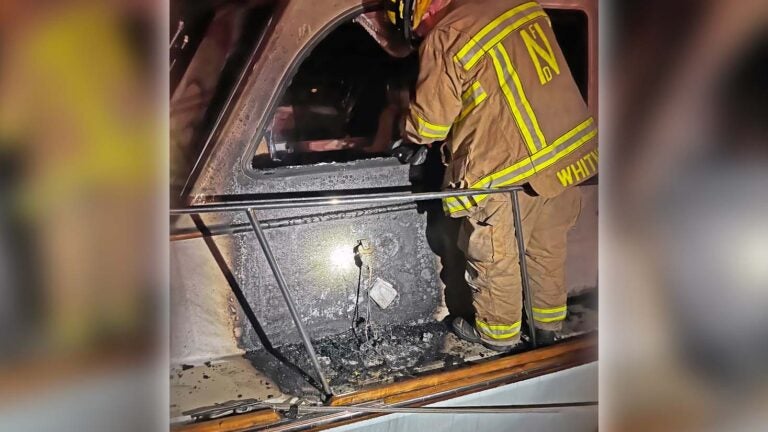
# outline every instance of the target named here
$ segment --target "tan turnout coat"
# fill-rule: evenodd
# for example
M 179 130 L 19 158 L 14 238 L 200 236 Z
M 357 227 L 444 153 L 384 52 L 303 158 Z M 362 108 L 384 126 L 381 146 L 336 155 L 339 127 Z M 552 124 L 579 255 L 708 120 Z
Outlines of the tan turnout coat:
M 444 160 L 448 166 L 443 186 L 458 188 L 492 188 L 527 183 L 542 197 L 553 197 L 597 174 L 597 126 L 575 83 L 552 30 L 549 18 L 537 2 L 514 0 L 453 0 L 445 16 L 427 36 L 420 47 L 420 71 L 414 98 L 411 102 L 405 126 L 406 139 L 421 144 L 444 140 Z M 453 216 L 464 216 L 483 205 L 486 195 L 444 199 L 444 209 Z

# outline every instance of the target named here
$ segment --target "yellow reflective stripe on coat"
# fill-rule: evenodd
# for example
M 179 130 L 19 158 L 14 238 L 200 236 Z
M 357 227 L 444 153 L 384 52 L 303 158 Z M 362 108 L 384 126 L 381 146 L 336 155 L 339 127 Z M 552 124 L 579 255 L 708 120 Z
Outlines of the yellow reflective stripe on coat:
M 546 146 L 546 141 L 539 126 L 538 121 L 522 87 L 519 77 L 510 60 L 505 48 L 501 44 L 497 44 L 490 52 L 496 71 L 498 81 L 507 101 L 516 123 L 520 129 L 526 144 L 531 154 L 535 153 Z
M 579 148 L 597 135 L 597 129 L 594 119 L 590 117 L 558 138 L 549 146 L 530 157 L 526 157 L 510 166 L 479 180 L 469 187 L 472 189 L 498 188 L 520 182 L 525 179 L 546 168 Z M 465 210 L 469 210 L 487 198 L 488 194 L 479 194 L 481 195 L 452 197 L 443 199 L 443 209 L 450 214 Z
M 486 52 L 503 39 L 510 33 L 532 20 L 539 17 L 546 17 L 546 14 L 539 4 L 535 2 L 529 2 L 518 6 L 506 12 L 495 19 L 487 25 L 471 38 L 469 42 L 461 48 L 454 58 L 466 71 L 474 66 Z
M 532 308 L 534 320 L 545 323 L 548 322 L 560 321 L 565 319 L 567 314 L 567 307 L 566 305 L 554 308 L 538 308 L 534 307 Z
M 505 324 L 490 324 L 478 319 L 476 321 L 476 326 L 482 334 L 490 338 L 499 340 L 500 339 L 508 339 L 517 335 L 520 331 L 521 325 L 521 320 L 509 325 Z
M 475 189 L 497 188 L 512 184 L 520 181 L 536 173 L 530 158 L 527 157 L 506 168 L 485 177 L 471 185 L 470 188 Z M 452 197 L 443 199 L 444 207 L 450 213 L 454 213 L 463 210 L 468 210 L 481 202 L 487 198 L 488 194 L 479 194 L 481 195 Z
M 442 139 L 446 138 L 449 132 L 451 125 L 446 125 L 448 126 L 434 124 L 426 121 L 417 114 L 415 114 L 419 126 L 418 131 L 419 135 L 427 138 L 431 138 Z
M 549 146 L 543 149 L 531 157 L 537 170 L 542 170 L 556 162 L 574 151 L 580 147 L 585 143 L 593 139 L 597 134 L 597 129 L 592 116 L 557 139 Z
M 462 94 L 462 110 L 456 121 L 456 123 L 460 122 L 487 98 L 487 94 L 481 86 L 480 82 L 476 81 Z

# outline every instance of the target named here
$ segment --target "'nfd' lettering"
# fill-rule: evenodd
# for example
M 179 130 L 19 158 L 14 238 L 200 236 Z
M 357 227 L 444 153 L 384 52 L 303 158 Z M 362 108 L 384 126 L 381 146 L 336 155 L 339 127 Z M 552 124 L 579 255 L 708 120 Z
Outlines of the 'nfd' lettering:
M 558 179 L 563 186 L 566 187 L 587 178 L 596 172 L 598 167 L 598 150 L 593 150 L 574 163 L 556 173 Z
M 537 72 L 541 85 L 545 85 L 553 79 L 553 73 L 559 76 L 560 72 L 556 57 L 547 38 L 538 23 L 534 23 L 526 29 L 521 30 L 520 34 L 525 44 Z M 546 65 L 542 66 L 541 60 L 545 61 Z M 539 45 L 539 41 L 544 45 Z

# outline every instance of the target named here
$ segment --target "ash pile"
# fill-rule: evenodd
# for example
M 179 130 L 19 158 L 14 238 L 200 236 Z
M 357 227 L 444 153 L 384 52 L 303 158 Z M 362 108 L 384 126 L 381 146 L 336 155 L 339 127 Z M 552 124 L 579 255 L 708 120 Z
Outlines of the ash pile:
M 437 321 L 397 325 L 358 325 L 342 333 L 313 341 L 319 362 L 335 393 L 343 393 L 356 390 L 365 386 L 392 381 L 428 370 L 440 368 L 448 364 L 460 362 L 461 358 L 450 352 L 444 352 L 445 340 L 452 337 L 444 323 Z M 277 357 L 263 349 L 246 354 L 256 367 L 263 371 L 278 384 L 285 393 L 301 396 L 309 396 L 317 392 L 296 369 L 312 374 L 310 359 L 302 344 L 290 344 L 279 347 Z

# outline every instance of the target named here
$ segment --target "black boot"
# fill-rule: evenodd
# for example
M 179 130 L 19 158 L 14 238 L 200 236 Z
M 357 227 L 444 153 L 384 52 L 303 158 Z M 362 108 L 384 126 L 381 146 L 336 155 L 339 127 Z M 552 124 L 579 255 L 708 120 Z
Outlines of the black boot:
M 463 340 L 474 343 L 479 343 L 489 349 L 499 352 L 508 352 L 520 345 L 520 344 L 507 346 L 503 345 L 496 345 L 483 341 L 479 332 L 474 326 L 462 318 L 458 317 L 451 322 L 451 326 L 456 336 Z
M 560 339 L 555 331 L 539 329 L 535 329 L 536 335 L 536 342 L 538 347 L 548 346 L 555 343 Z

